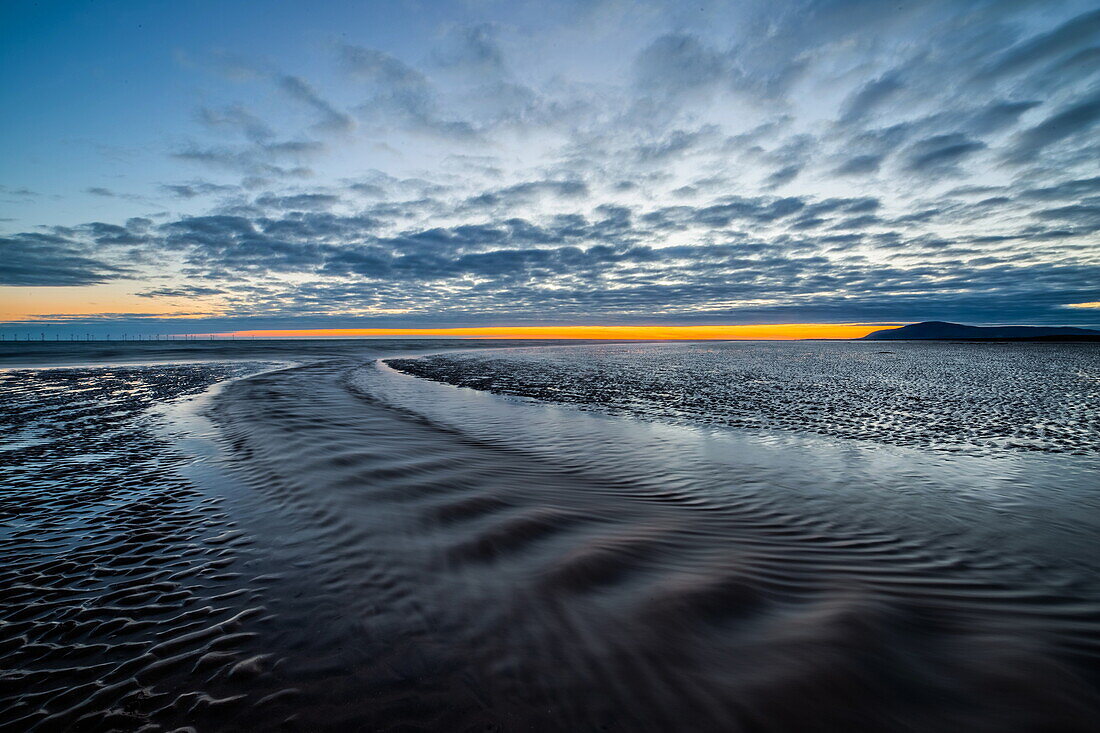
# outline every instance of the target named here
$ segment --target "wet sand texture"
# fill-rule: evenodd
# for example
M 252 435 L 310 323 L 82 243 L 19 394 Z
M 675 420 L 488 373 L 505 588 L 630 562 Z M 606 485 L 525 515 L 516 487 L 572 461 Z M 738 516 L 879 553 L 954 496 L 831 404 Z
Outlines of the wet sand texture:
M 687 479 L 667 475 L 631 476 L 626 463 L 596 471 L 441 423 L 388 400 L 382 382 L 359 378 L 376 366 L 339 356 L 231 382 L 210 404 L 223 454 L 214 473 L 187 468 L 188 458 L 148 423 L 150 404 L 198 390 L 234 372 L 228 365 L 5 373 L 2 387 L 20 406 L 4 412 L 3 429 L 20 440 L 5 456 L 13 489 L 4 493 L 0 548 L 9 560 L 0 571 L 0 725 L 6 730 L 150 730 L 192 726 L 198 730 L 849 731 L 1092 731 L 1100 713 L 1100 599 L 1080 569 L 1021 559 L 992 547 L 971 547 L 885 529 L 871 519 L 858 529 L 730 477 L 727 491 L 700 494 Z
M 7 402 L 2 414 L 4 489 L 0 502 L 0 669 L 0 728 L 7 730 L 135 730 L 151 722 L 217 728 L 245 719 L 264 694 L 231 683 L 250 664 L 246 641 L 256 636 L 248 628 L 263 617 L 262 583 L 248 583 L 238 569 L 249 542 L 222 508 L 220 497 L 205 495 L 172 470 L 186 459 L 149 424 L 148 408 L 165 400 L 199 392 L 241 370 L 237 367 L 180 367 L 25 371 L 0 373 L 0 388 Z
M 386 360 L 394 368 L 420 377 L 500 394 L 522 396 L 642 419 L 668 420 L 752 430 L 785 430 L 953 452 L 1003 450 L 1100 454 L 1100 348 L 1091 344 L 817 343 L 731 343 L 715 344 L 672 344 L 503 350 L 485 354 L 473 352 Z

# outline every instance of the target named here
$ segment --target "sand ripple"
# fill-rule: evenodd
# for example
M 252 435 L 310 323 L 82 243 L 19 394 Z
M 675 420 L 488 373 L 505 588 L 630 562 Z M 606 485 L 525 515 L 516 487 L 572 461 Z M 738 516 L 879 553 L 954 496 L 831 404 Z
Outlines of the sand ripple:
M 815 482 L 850 483 L 857 464 L 851 453 L 817 454 L 785 472 L 754 469 L 751 454 L 691 453 L 667 425 L 640 437 L 607 419 L 577 427 L 559 413 L 536 416 L 514 403 L 480 417 L 475 402 L 453 401 L 436 414 L 451 389 L 340 355 L 231 382 L 210 402 L 222 454 L 196 465 L 157 429 L 149 405 L 195 393 L 236 372 L 224 365 L 3 373 L 0 385 L 17 407 L 3 414 L 8 488 L 2 495 L 0 594 L 0 727 L 7 729 L 385 730 L 710 731 L 1092 731 L 1100 713 L 1100 607 L 1094 554 L 1069 555 L 1092 541 L 1066 529 L 1065 552 L 1032 553 L 1014 538 L 1019 505 L 1003 502 L 967 512 L 972 496 L 943 502 L 918 470 L 900 466 L 883 497 L 816 490 Z M 1032 516 L 1031 527 L 1080 527 L 1072 514 Z M 382 374 L 402 380 L 422 401 L 403 401 Z M 1047 461 L 1079 456 L 1023 454 Z M 928 517 L 909 522 L 914 506 Z
M 453 354 L 386 360 L 391 366 L 417 376 L 466 387 L 643 418 L 748 429 L 796 431 L 952 452 L 1030 451 L 1091 454 L 1100 453 L 1100 348 L 1091 344 L 890 344 L 887 352 L 881 343 L 741 343 L 584 346 Z
M 246 654 L 254 623 L 265 615 L 259 586 L 243 587 L 235 570 L 250 539 L 234 528 L 218 497 L 205 495 L 173 470 L 187 461 L 152 425 L 150 406 L 204 390 L 212 384 L 242 371 L 241 367 L 191 365 L 186 367 L 27 370 L 0 373 L 0 387 L 6 403 L 0 422 L 3 436 L 5 487 L 0 499 L 0 667 L 4 668 L 0 693 L 0 730 L 153 730 L 160 726 L 225 724 L 242 718 L 259 699 L 255 690 L 239 690 L 232 680 L 246 670 L 260 674 L 264 661 Z

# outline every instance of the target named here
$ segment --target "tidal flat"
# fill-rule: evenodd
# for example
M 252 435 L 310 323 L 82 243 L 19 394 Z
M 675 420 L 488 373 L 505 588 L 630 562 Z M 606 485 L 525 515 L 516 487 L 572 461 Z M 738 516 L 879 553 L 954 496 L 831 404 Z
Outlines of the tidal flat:
M 0 507 L 0 728 L 7 730 L 339 730 L 1090 731 L 1100 717 L 1100 347 L 1090 344 L 739 343 L 575 344 L 379 340 L 5 344 L 0 355 L 0 468 L 4 476 Z

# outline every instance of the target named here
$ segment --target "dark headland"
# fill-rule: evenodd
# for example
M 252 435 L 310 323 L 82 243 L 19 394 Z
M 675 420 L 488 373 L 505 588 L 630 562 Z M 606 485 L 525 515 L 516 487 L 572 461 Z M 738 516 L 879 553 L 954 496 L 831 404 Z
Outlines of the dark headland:
M 1100 342 L 1100 330 L 1071 327 L 1011 326 L 995 327 L 982 327 L 936 321 L 931 321 L 912 324 L 892 329 L 886 329 L 875 331 L 865 336 L 862 340 L 1000 340 L 1023 341 L 1077 341 Z

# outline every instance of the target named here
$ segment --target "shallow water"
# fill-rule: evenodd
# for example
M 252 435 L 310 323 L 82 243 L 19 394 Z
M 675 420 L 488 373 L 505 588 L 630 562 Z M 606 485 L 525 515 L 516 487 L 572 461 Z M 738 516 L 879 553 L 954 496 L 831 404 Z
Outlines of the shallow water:
M 896 354 L 867 356 L 860 345 L 804 346 L 799 360 L 775 358 L 784 346 L 738 344 L 698 363 L 726 374 L 751 361 L 758 376 L 802 386 L 776 389 L 781 407 L 758 407 L 768 426 L 729 427 L 748 411 L 742 390 L 725 379 L 692 377 L 686 399 L 671 403 L 655 383 L 682 382 L 682 344 L 484 350 L 396 364 L 452 382 L 479 373 L 526 397 L 505 397 L 410 376 L 384 364 L 398 351 L 426 352 L 458 344 L 358 343 L 263 349 L 263 358 L 297 363 L 223 384 L 216 394 L 185 402 L 202 387 L 258 368 L 243 362 L 6 373 L 4 387 L 25 401 L 4 420 L 22 442 L 1 461 L 20 472 L 0 536 L 21 584 L 0 604 L 0 654 L 7 727 L 48 729 L 80 719 L 87 729 L 193 725 L 198 729 L 536 730 L 967 731 L 1093 730 L 1100 710 L 1100 596 L 1095 416 L 1078 405 L 1088 392 L 1063 372 L 1094 369 L 1097 353 L 1041 344 L 971 366 L 962 352 L 889 345 Z M 962 440 L 922 417 L 973 386 L 1002 376 L 1028 396 L 975 407 Z M 867 369 L 836 366 L 902 354 L 891 374 L 924 373 L 922 412 L 904 411 Z M 1062 429 L 1015 435 L 1000 443 L 982 438 L 992 428 L 1037 423 L 997 417 L 1016 403 L 1029 405 Z M 871 385 L 814 411 L 797 395 L 812 383 L 823 391 L 847 379 Z M 859 417 L 868 404 L 884 413 L 879 422 Z M 80 394 L 95 413 L 65 407 Z M 559 375 L 563 399 L 545 399 Z M 237 344 L 234 359 L 259 358 Z M 90 490 L 103 507 L 78 499 Z

